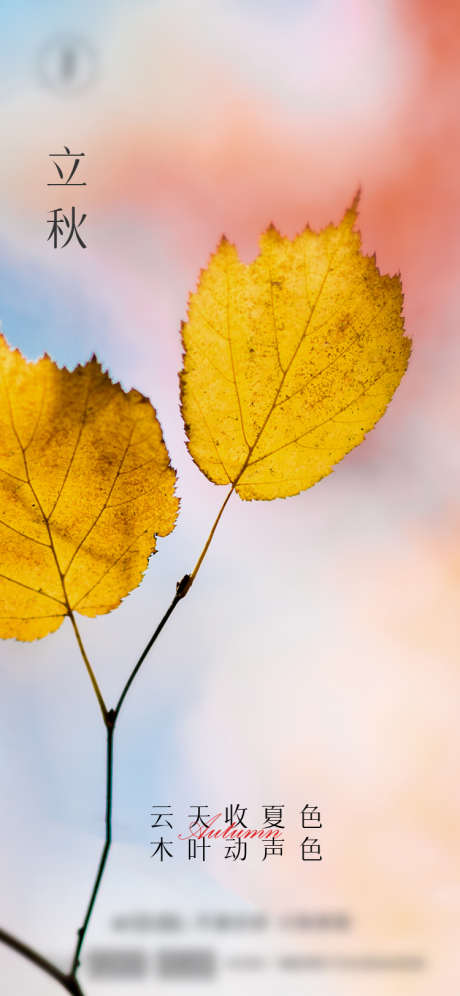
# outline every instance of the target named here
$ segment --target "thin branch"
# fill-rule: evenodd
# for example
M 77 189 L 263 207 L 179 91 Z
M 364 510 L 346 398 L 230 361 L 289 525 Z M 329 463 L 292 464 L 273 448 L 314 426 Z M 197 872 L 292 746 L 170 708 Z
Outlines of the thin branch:
M 115 709 L 115 715 L 118 717 L 122 705 L 131 685 L 148 653 L 180 600 L 186 595 L 191 585 L 191 576 L 185 575 L 177 586 L 176 593 L 172 601 L 153 634 L 139 658 L 123 689 Z
M 176 593 L 173 599 L 153 634 L 143 651 L 125 685 L 115 708 L 115 717 L 118 717 L 119 713 L 129 689 L 145 659 L 177 605 L 185 596 L 188 593 L 206 555 L 220 520 L 227 505 L 234 491 L 235 484 L 233 484 L 221 507 L 213 524 L 205 544 L 196 564 L 191 574 L 186 574 L 177 585 L 176 589 Z
M 177 585 L 176 594 L 138 660 L 123 689 L 115 709 L 107 710 L 104 700 L 85 650 L 72 610 L 68 607 L 68 612 L 80 651 L 100 707 L 107 733 L 106 776 L 106 810 L 105 819 L 106 829 L 105 840 L 92 891 L 83 923 L 77 932 L 78 938 L 72 964 L 71 972 L 67 975 L 38 953 L 5 931 L 0 929 L 0 940 L 14 949 L 53 977 L 73 996 L 84 996 L 76 976 L 80 963 L 80 955 L 101 883 L 112 841 L 113 749 L 115 724 L 127 694 L 142 664 L 178 603 L 186 596 L 199 570 L 208 550 L 220 520 L 235 488 L 234 484 L 227 495 L 217 515 L 205 544 L 191 575 L 186 574 Z
M 113 740 L 116 717 L 115 712 L 111 710 L 107 714 L 106 724 L 107 734 L 106 779 L 106 814 L 105 818 L 106 830 L 105 841 L 97 871 L 96 877 L 83 924 L 78 931 L 78 939 L 72 964 L 71 974 L 74 978 L 80 963 L 80 954 L 101 882 L 112 839 L 111 823 L 112 819 L 112 795 L 113 773 Z
M 28 945 L 6 931 L 0 928 L 0 941 L 1 941 L 41 969 L 58 982 L 70 993 L 74 996 L 84 996 L 83 992 L 76 978 L 72 975 L 67 975 L 51 962 Z

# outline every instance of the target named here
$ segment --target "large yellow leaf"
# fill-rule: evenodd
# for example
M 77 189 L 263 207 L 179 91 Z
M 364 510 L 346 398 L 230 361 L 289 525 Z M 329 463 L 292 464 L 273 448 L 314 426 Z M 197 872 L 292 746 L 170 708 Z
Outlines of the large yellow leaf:
M 155 550 L 156 535 L 165 536 L 174 528 L 179 502 L 174 493 L 175 477 L 156 414 L 148 399 L 133 389 L 127 394 L 105 374 L 95 358 L 71 372 L 57 367 L 47 355 L 32 364 L 0 338 L 0 636 L 31 640 L 56 630 L 70 609 L 91 617 L 114 609 L 125 595 L 140 583 L 151 553 Z
M 223 238 L 200 279 L 197 291 L 190 296 L 188 321 L 182 326 L 185 355 L 181 378 L 182 406 L 190 453 L 203 473 L 216 484 L 232 484 L 242 499 L 270 499 L 290 496 L 315 484 L 365 436 L 383 414 L 407 366 L 411 342 L 404 334 L 400 277 L 381 276 L 374 259 L 361 254 L 359 234 L 353 230 L 356 214 L 356 201 L 338 227 L 330 225 L 318 234 L 307 228 L 292 241 L 282 237 L 272 225 L 260 238 L 261 252 L 251 264 L 240 263 L 235 247 Z

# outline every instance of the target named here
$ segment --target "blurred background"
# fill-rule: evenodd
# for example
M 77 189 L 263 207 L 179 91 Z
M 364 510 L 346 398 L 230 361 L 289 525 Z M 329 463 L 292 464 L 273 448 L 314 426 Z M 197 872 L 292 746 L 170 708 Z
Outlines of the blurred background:
M 7 0 L 1 8 L 0 110 L 2 125 L 2 206 L 0 232 L 0 316 L 5 336 L 33 359 L 45 352 L 70 367 L 95 353 L 114 378 L 149 395 L 157 410 L 178 477 L 181 512 L 175 533 L 160 542 L 142 585 L 110 616 L 78 622 L 106 701 L 111 706 L 184 573 L 194 564 L 225 493 L 203 478 L 186 451 L 178 405 L 179 327 L 198 274 L 224 231 L 247 262 L 257 254 L 258 236 L 271 220 L 290 238 L 305 226 L 338 223 L 359 186 L 362 242 L 384 273 L 402 272 L 406 329 L 415 342 L 409 368 L 383 420 L 328 478 L 298 497 L 266 503 L 231 501 L 195 586 L 163 633 L 131 689 L 117 731 L 113 850 L 87 939 L 81 977 L 87 996 L 157 992 L 234 994 L 237 984 L 262 994 L 333 996 L 427 996 L 454 991 L 459 978 L 458 622 L 460 595 L 459 528 L 459 193 L 460 7 L 445 0 L 348 0 L 201 0 L 72 2 Z M 2 643 L 0 725 L 2 819 L 0 824 L 1 924 L 67 968 L 95 874 L 104 832 L 105 737 L 98 708 L 68 623 L 36 644 Z M 235 803 L 248 807 L 248 827 L 260 827 L 263 804 L 285 805 L 285 854 L 263 861 L 255 846 L 245 862 L 225 860 L 217 840 L 205 860 L 189 861 L 176 833 L 185 833 L 190 806 L 203 803 L 214 814 Z M 9 950 L 0 947 L 2 995 L 58 993 L 57 984 Z M 174 859 L 161 863 L 152 856 L 152 806 L 169 802 L 174 812 Z M 55 250 L 48 239 L 50 211 L 75 205 L 86 250 L 75 241 Z M 300 861 L 300 811 L 307 802 L 321 809 L 321 862 Z M 79 170 L 86 187 L 49 188 L 57 176 L 50 155 L 65 149 L 86 153 Z

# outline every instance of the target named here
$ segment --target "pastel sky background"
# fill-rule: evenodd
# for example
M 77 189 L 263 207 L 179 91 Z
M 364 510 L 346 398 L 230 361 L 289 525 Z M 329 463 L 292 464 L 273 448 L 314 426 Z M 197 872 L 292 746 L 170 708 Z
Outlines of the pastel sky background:
M 80 625 L 107 702 L 112 704 L 181 577 L 195 562 L 223 495 L 200 474 L 187 453 L 178 406 L 179 328 L 200 269 L 224 231 L 247 261 L 256 255 L 258 236 L 271 220 L 285 234 L 338 221 L 359 187 L 362 242 L 384 273 L 402 272 L 406 329 L 415 342 L 410 367 L 385 416 L 366 441 L 316 487 L 285 502 L 231 503 L 195 587 L 176 613 L 133 687 L 118 728 L 113 851 L 87 944 L 121 944 L 109 923 L 121 911 L 181 910 L 185 917 L 202 910 L 347 911 L 354 921 L 348 934 L 232 938 L 220 956 L 250 951 L 269 958 L 290 948 L 304 953 L 418 955 L 428 962 L 424 972 L 235 975 L 224 969 L 208 988 L 222 996 L 250 983 L 253 993 L 326 996 L 436 996 L 459 988 L 458 608 L 460 604 L 459 504 L 460 127 L 460 7 L 447 1 L 259 0 L 67 3 L 19 0 L 2 4 L 0 78 L 2 164 L 0 246 L 0 318 L 7 339 L 33 359 L 47 350 L 60 363 L 84 362 L 94 351 L 116 379 L 149 395 L 156 406 L 179 480 L 182 511 L 174 535 L 162 541 L 141 587 L 113 614 Z M 0 708 L 0 923 L 67 966 L 98 859 L 103 832 L 104 732 L 69 624 L 33 645 L 7 641 L 0 647 L 3 687 Z M 180 857 L 164 867 L 151 860 L 149 810 L 168 796 L 180 821 L 191 802 L 206 802 L 214 812 L 237 800 L 256 814 L 261 803 L 283 801 L 289 814 L 288 851 L 279 862 L 226 863 L 217 852 L 200 868 Z M 85 252 L 75 245 L 55 251 L 47 240 L 47 213 L 55 205 L 48 155 L 66 145 L 85 154 L 86 188 L 75 188 L 74 201 L 87 212 Z M 43 48 L 57 38 L 82 38 L 94 54 L 94 78 L 77 94 L 43 85 Z M 0 950 L 2 994 L 50 996 L 58 987 L 8 950 Z M 298 861 L 298 809 L 315 801 L 323 813 L 321 866 Z M 101 984 L 86 964 L 87 996 L 158 991 L 162 980 Z M 164 938 L 128 934 L 122 942 L 157 950 Z M 169 986 L 172 994 L 199 990 L 188 980 Z M 216 943 L 194 933 L 186 943 Z

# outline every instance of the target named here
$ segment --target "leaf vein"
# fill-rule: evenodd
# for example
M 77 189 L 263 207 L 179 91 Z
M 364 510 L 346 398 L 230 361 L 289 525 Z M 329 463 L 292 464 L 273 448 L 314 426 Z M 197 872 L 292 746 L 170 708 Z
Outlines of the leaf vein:
M 335 419 L 335 418 L 354 404 L 362 397 L 368 393 L 366 387 L 359 395 L 354 398 L 346 405 L 334 414 L 330 416 L 322 422 L 312 427 L 292 440 L 257 458 L 249 462 L 247 466 L 253 466 L 261 461 L 271 457 L 276 453 L 298 442 L 306 436 L 317 430 Z M 386 370 L 371 382 L 371 387 L 381 379 L 387 372 Z
M 66 577 L 72 564 L 83 546 L 96 526 L 107 506 L 108 501 L 113 491 L 131 444 L 132 438 L 138 424 L 137 420 L 132 426 L 127 443 L 122 455 L 120 462 L 109 490 L 104 500 L 104 503 L 90 527 L 77 545 L 62 575 Z
M 200 412 L 213 446 L 217 457 L 218 462 L 222 467 L 228 479 L 228 483 L 232 484 L 231 478 L 228 472 L 220 455 L 212 432 L 205 414 L 202 408 L 198 397 L 191 388 L 190 391 L 194 398 L 198 408 Z
M 87 391 L 84 404 L 84 407 L 80 423 L 73 450 L 70 458 L 62 481 L 60 486 L 54 503 L 48 516 L 49 524 L 61 497 L 69 476 L 81 439 L 86 422 L 86 418 L 91 391 L 92 383 L 92 379 L 89 377 Z
M 236 374 L 233 351 L 231 332 L 231 328 L 229 306 L 229 275 L 228 266 L 226 266 L 226 284 L 227 290 L 226 307 L 227 325 L 228 339 L 233 376 L 234 385 L 240 417 L 241 427 L 244 440 L 248 449 L 248 456 L 251 449 L 246 434 L 243 417 L 241 402 Z
M 228 343 L 228 336 L 225 336 L 208 317 L 206 313 L 199 303 L 195 299 L 194 306 L 200 313 L 205 322 L 209 327 L 211 331 Z M 219 303 L 218 306 L 220 308 L 222 307 Z M 213 297 L 215 295 L 210 295 Z
M 13 526 L 3 520 L 0 519 L 0 524 L 19 535 L 28 540 L 32 542 L 46 547 L 51 549 L 51 544 L 45 541 L 42 541 L 25 533 L 21 530 L 17 529 Z
M 17 585 L 33 592 L 38 595 L 52 600 L 58 604 L 62 604 L 64 608 L 66 607 L 65 602 L 63 602 L 59 599 L 45 592 L 25 583 L 1 573 L 0 577 L 9 582 Z
M 284 374 L 285 370 L 281 362 L 279 347 L 278 328 L 275 311 L 275 307 L 273 289 L 274 284 L 269 263 L 267 265 L 270 290 L 271 307 L 275 342 L 278 365 L 282 374 Z
M 74 610 L 77 610 L 79 606 L 103 580 L 107 575 L 126 555 L 129 551 L 147 531 L 145 527 L 130 543 L 122 552 L 105 570 L 94 584 L 89 588 L 85 594 L 80 597 L 73 607 Z

